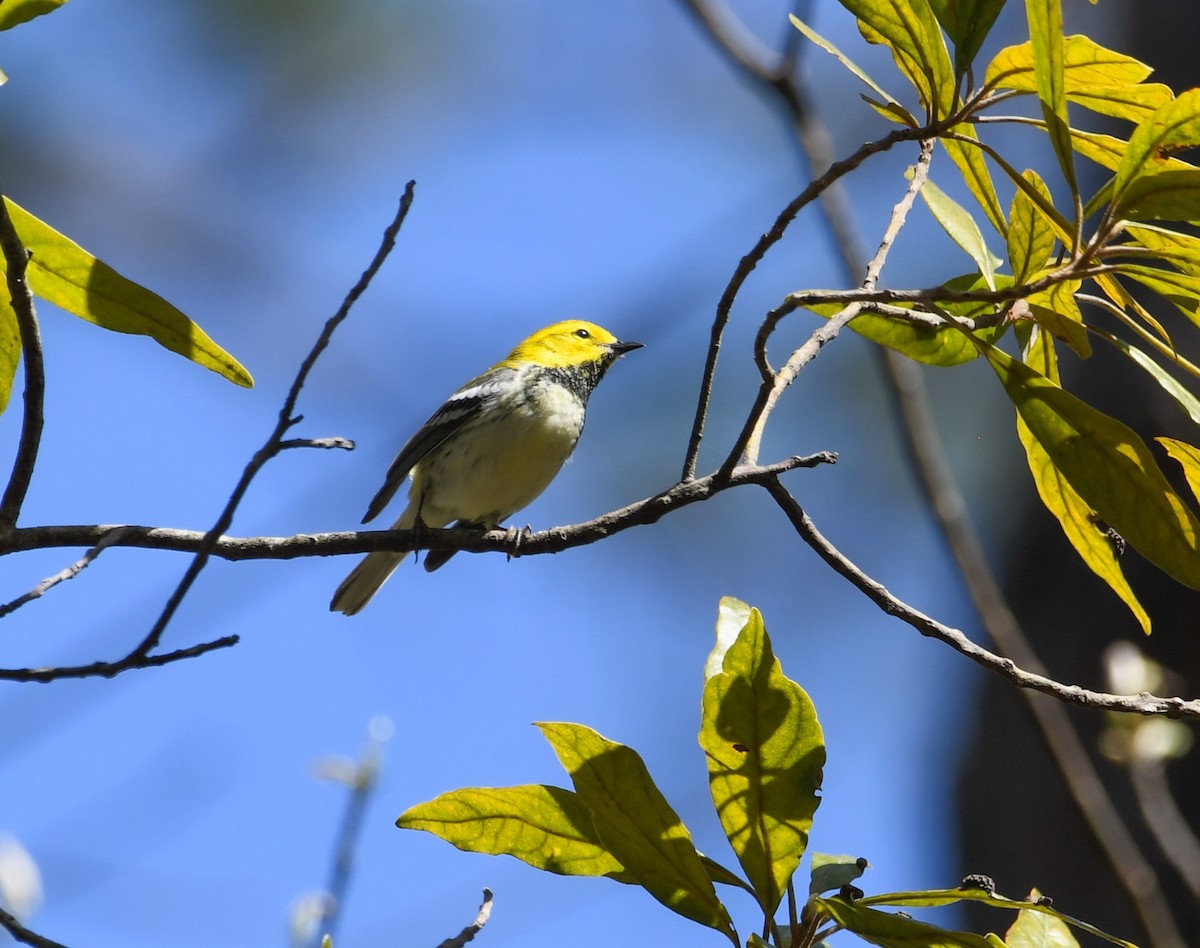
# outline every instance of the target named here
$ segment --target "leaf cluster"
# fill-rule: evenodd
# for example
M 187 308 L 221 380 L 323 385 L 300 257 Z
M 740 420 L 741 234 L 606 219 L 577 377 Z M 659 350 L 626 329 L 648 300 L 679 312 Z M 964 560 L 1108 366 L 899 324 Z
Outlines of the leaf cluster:
M 802 33 L 836 56 L 870 89 L 862 98 L 885 119 L 939 145 L 977 207 L 971 212 L 929 181 L 920 192 L 937 221 L 975 267 L 930 289 L 862 294 L 793 294 L 784 309 L 802 306 L 828 318 L 853 299 L 867 304 L 849 325 L 862 335 L 927 365 L 954 366 L 982 357 L 993 369 L 1017 414 L 1017 431 L 1041 498 L 1082 560 L 1117 593 L 1147 633 L 1152 622 L 1126 580 L 1118 556 L 1125 543 L 1190 589 L 1200 589 L 1200 527 L 1194 498 L 1179 497 L 1160 466 L 1164 455 L 1180 466 L 1193 495 L 1200 480 L 1200 448 L 1162 437 L 1156 453 L 1130 428 L 1065 391 L 1058 369 L 1059 347 L 1087 360 L 1095 339 L 1114 347 L 1138 369 L 1149 374 L 1193 422 L 1200 423 L 1200 403 L 1180 378 L 1200 378 L 1200 368 L 1181 355 L 1166 325 L 1151 310 L 1181 314 L 1186 332 L 1200 327 L 1200 239 L 1191 232 L 1200 219 L 1200 167 L 1184 159 L 1200 142 L 1200 89 L 1175 95 L 1167 86 L 1149 81 L 1150 67 L 1081 35 L 1064 36 L 1060 0 L 1025 0 L 1030 40 L 1001 50 L 981 69 L 975 62 L 1004 0 L 841 0 L 868 42 L 886 47 L 909 87 L 907 95 L 889 92 L 809 27 L 793 18 Z M 985 132 L 996 125 L 1024 126 L 1049 139 L 1056 169 L 1019 169 L 988 141 Z M 1105 179 L 1092 193 L 1083 193 L 1075 164 L 1080 157 L 1098 167 Z M 1123 137 L 1075 126 L 1073 116 L 1122 122 L 1129 129 Z M 1033 115 L 1001 114 L 1000 107 L 1025 100 L 1035 103 Z M 1012 331 L 1019 351 L 1013 356 L 997 346 Z M 1013 194 L 1006 208 L 996 182 Z
M 1074 944 L 1071 925 L 1127 948 L 1132 946 L 1054 910 L 1047 900 L 1016 901 L 998 896 L 986 884 L 971 882 L 958 889 L 895 893 L 865 897 L 852 885 L 868 867 L 866 859 L 812 853 L 807 901 L 798 907 L 794 883 L 818 807 L 827 749 L 814 706 L 802 688 L 783 673 L 758 610 L 728 596 L 720 602 L 716 645 L 706 661 L 699 740 L 706 761 L 711 800 L 742 874 L 697 851 L 688 828 L 657 787 L 638 752 L 577 723 L 538 724 L 571 779 L 573 790 L 543 784 L 455 790 L 410 808 L 397 819 L 398 827 L 427 831 L 465 851 L 515 857 L 538 869 L 563 875 L 600 876 L 640 887 L 675 913 L 723 934 L 735 947 L 743 943 L 716 885 L 737 888 L 752 897 L 761 920 L 761 935 L 751 935 L 746 945 L 812 946 L 838 931 L 853 932 L 871 944 L 910 948 L 957 946 L 964 948 L 1047 947 Z M 937 907 L 971 900 L 1019 913 L 1005 937 L 949 931 L 888 909 Z M 777 918 L 786 898 L 787 920 Z

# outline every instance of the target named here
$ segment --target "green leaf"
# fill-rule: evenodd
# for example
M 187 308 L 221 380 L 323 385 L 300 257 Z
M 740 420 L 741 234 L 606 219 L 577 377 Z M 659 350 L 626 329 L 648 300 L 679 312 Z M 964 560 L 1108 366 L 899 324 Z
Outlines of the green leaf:
M 954 133 L 971 141 L 965 141 L 945 137 L 939 138 L 939 142 L 961 173 L 965 184 L 979 203 L 995 230 L 1003 236 L 1007 234 L 1007 224 L 981 148 L 970 142 L 979 140 L 975 128 L 969 124 L 961 124 L 952 129 Z
M 843 6 L 858 18 L 860 31 L 869 43 L 887 45 L 898 67 L 914 86 L 925 108 L 936 118 L 945 117 L 952 113 L 955 96 L 955 79 L 941 30 L 927 0 L 841 0 Z
M 21 344 L 17 322 L 11 307 L 6 304 L 0 304 L 0 415 L 4 412 L 10 400 L 17 368 L 21 353 Z
M 836 890 L 859 879 L 869 866 L 865 859 L 848 856 L 813 853 L 811 857 L 812 870 L 809 891 L 810 895 Z
M 1173 304 L 1194 322 L 1200 322 L 1197 316 L 1197 308 L 1200 303 L 1200 278 L 1172 270 L 1122 263 L 1115 269 L 1119 274 L 1132 279 L 1147 287 Z
M 1149 355 L 1120 338 L 1104 330 L 1093 327 L 1092 332 L 1106 340 L 1147 373 L 1171 396 L 1196 425 L 1200 425 L 1200 400 L 1162 366 Z
M 1064 281 L 1052 285 L 1047 289 L 1031 294 L 1026 301 L 1033 319 L 1052 335 L 1062 340 L 1081 358 L 1088 358 L 1092 354 L 1086 326 L 1074 295 L 1080 286 L 1079 281 Z
M 725 833 L 766 914 L 772 916 L 805 850 L 815 811 L 825 758 L 823 736 L 811 701 L 802 689 L 783 674 L 757 610 L 752 610 L 748 622 L 725 654 L 722 672 L 708 679 L 704 689 L 699 740 L 707 759 L 711 794 Z
M 821 898 L 816 896 L 813 901 L 823 912 L 843 927 L 869 942 L 883 948 L 992 948 L 983 936 L 970 933 L 949 931 L 912 918 L 867 907 L 861 902 L 848 902 L 840 897 Z
M 1007 0 L 929 0 L 938 21 L 955 46 L 955 73 L 960 76 L 968 70 Z
M 722 672 L 726 652 L 737 640 L 742 630 L 751 619 L 752 606 L 734 597 L 724 596 L 719 600 L 714 647 L 707 658 L 704 671 L 705 681 Z
M 1200 89 L 1192 89 L 1164 105 L 1134 130 L 1116 176 L 1115 191 L 1118 201 L 1134 179 L 1158 170 L 1155 166 L 1158 159 L 1167 156 L 1171 151 L 1200 145 Z
M 1046 450 L 1032 434 L 1022 418 L 1018 414 L 1017 429 L 1019 439 L 1026 452 L 1028 464 L 1039 495 L 1045 507 L 1058 521 L 1066 537 L 1086 566 L 1108 585 L 1127 606 L 1147 635 L 1151 630 L 1151 620 L 1126 580 L 1113 544 L 1097 524 L 1094 511 L 1079 495 L 1055 465 Z M 1057 383 L 1058 374 L 1054 347 L 1043 334 L 1038 334 L 1026 360 L 1052 382 Z
M 0 30 L 6 30 L 41 15 L 49 13 L 62 6 L 68 0 L 0 0 Z
M 32 253 L 27 272 L 27 281 L 32 294 L 74 315 L 109 330 L 149 336 L 166 348 L 245 387 L 253 386 L 252 377 L 231 355 L 214 343 L 202 329 L 160 296 L 122 276 L 73 242 L 6 198 L 6 205 L 14 225 L 23 243 Z M 0 271 L 5 268 L 0 256 Z
M 1070 93 L 1096 87 L 1130 86 L 1142 83 L 1153 71 L 1151 67 L 1124 54 L 1104 48 L 1084 34 L 1063 37 L 1063 62 L 1066 91 Z M 1032 42 L 1025 43 L 1001 50 L 988 66 L 985 76 L 985 86 L 1024 92 L 1037 92 Z
M 1070 137 L 1066 95 L 1065 64 L 1066 57 L 1062 18 L 1061 0 L 1026 0 L 1026 10 L 1033 55 L 1035 88 L 1047 126 L 1047 130 L 1065 178 L 1073 194 L 1078 193 L 1074 167 L 1074 160 Z
M 1182 467 L 1185 478 L 1194 497 L 1200 498 L 1200 448 L 1175 439 L 1164 437 L 1154 439 L 1162 445 L 1170 457 L 1177 461 Z
M 409 809 L 396 820 L 400 828 L 427 831 L 464 851 L 511 855 L 538 869 L 565 875 L 606 876 L 626 883 L 634 880 L 599 841 L 587 810 L 572 791 L 545 785 L 527 785 L 502 788 L 466 788 L 452 791 Z
M 1138 948 L 1133 944 L 1106 933 L 1089 924 L 1055 910 L 1049 904 L 1010 899 L 981 889 L 951 889 L 890 893 L 867 897 L 854 904 L 864 906 L 885 905 L 895 907 L 938 907 L 964 902 L 974 902 L 1005 910 L 1038 912 L 1062 920 L 1071 926 L 1123 948 Z
M 990 252 L 977 222 L 963 207 L 947 195 L 929 179 L 921 189 L 921 195 L 937 221 L 955 243 L 959 245 L 976 263 L 980 273 L 989 289 L 995 290 L 995 271 L 1002 261 Z M 911 167 L 905 176 L 911 178 L 913 171 Z
M 1131 225 L 1125 226 L 1126 233 L 1136 242 L 1181 271 L 1192 276 L 1200 277 L 1200 238 L 1170 229 L 1147 224 Z
M 895 110 L 896 117 L 907 116 L 906 124 L 916 124 L 911 114 L 893 97 L 880 86 L 837 47 L 793 14 L 789 14 L 789 20 L 808 40 L 832 55 L 852 74 L 865 84 L 886 103 L 882 108 L 889 111 Z
M 1017 918 L 1005 934 L 1005 948 L 1079 948 L 1079 944 L 1066 923 L 1055 915 L 1023 908 L 1018 914 Z M 1041 894 L 1035 888 L 1030 894 L 1030 901 L 1037 901 Z
M 1194 222 L 1200 221 L 1200 168 L 1173 169 L 1151 174 L 1146 174 L 1132 179 L 1115 204 L 1113 216 L 1135 220 L 1166 220 Z
M 1083 501 L 1145 557 L 1185 586 L 1200 590 L 1200 524 L 1168 484 L 1142 439 L 1125 425 L 1095 409 L 1058 387 L 1049 379 L 996 348 L 977 342 L 996 372 L 1030 433 L 1043 446 L 1050 460 Z
M 1017 190 L 1014 194 L 1010 212 L 1007 240 L 1008 261 L 1016 284 L 1025 283 L 1031 275 L 1043 269 L 1047 264 L 1054 250 L 1056 239 L 1053 226 L 1025 191 Z M 1022 175 L 1032 188 L 1043 195 L 1046 202 L 1051 202 L 1050 192 L 1042 179 L 1033 170 L 1026 170 Z
M 570 775 L 579 799 L 590 814 L 600 842 L 626 870 L 630 877 L 662 903 L 679 914 L 724 933 L 735 945 L 739 944 L 730 919 L 693 844 L 689 832 L 653 782 L 640 756 L 628 746 L 607 740 L 590 728 L 570 723 L 541 723 L 537 724 Z
M 1136 123 L 1144 122 L 1173 97 L 1169 87 L 1161 84 L 1144 84 L 1133 86 L 1118 86 L 1114 87 L 1092 86 L 1067 93 L 1068 100 L 1098 114 Z

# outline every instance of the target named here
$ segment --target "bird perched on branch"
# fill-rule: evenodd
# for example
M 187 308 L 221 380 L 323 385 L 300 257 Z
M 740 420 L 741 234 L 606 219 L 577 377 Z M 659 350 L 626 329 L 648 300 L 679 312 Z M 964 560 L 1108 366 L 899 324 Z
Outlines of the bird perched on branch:
M 456 391 L 401 449 L 363 519 L 364 524 L 379 515 L 411 473 L 408 504 L 391 529 L 440 528 L 454 522 L 459 526 L 492 529 L 540 496 L 571 454 L 583 430 L 588 398 L 608 369 L 622 354 L 641 347 L 640 343 L 622 342 L 600 326 L 580 320 L 568 320 L 543 328 L 524 340 L 503 360 Z M 362 610 L 404 558 L 405 554 L 382 551 L 368 554 L 337 588 L 329 609 L 352 616 Z M 439 568 L 453 555 L 453 551 L 429 551 L 424 563 L 427 572 Z

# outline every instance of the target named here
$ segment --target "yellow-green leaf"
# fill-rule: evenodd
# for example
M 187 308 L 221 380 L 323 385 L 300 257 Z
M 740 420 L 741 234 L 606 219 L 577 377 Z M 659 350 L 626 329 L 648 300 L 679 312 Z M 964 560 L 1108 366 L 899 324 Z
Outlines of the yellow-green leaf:
M 1095 512 L 1078 494 L 1056 466 L 1043 446 L 1032 434 L 1022 418 L 1017 416 L 1017 432 L 1039 495 L 1045 507 L 1059 522 L 1066 537 L 1086 566 L 1108 585 L 1128 607 L 1147 635 L 1151 630 L 1151 620 L 1126 580 L 1113 543 L 1097 524 Z M 1026 359 L 1049 380 L 1057 384 L 1058 374 L 1053 346 L 1043 333 L 1038 335 Z
M 1147 372 L 1176 402 L 1195 424 L 1200 425 L 1200 400 L 1148 354 L 1109 332 L 1093 327 L 1092 332 L 1109 342 L 1138 366 Z M 1174 360 L 1180 361 L 1177 355 Z
M 6 198 L 6 205 L 18 235 L 32 254 L 27 271 L 27 283 L 33 294 L 84 320 L 113 331 L 149 336 L 166 348 L 245 387 L 253 386 L 252 377 L 233 357 L 214 342 L 200 327 L 160 296 L 122 276 L 69 239 Z
M 1007 0 L 930 0 L 934 15 L 955 46 L 955 73 L 961 76 L 969 68 Z
M 1002 261 L 991 252 L 975 219 L 959 204 L 947 195 L 931 180 L 927 180 L 921 190 L 921 196 L 944 231 L 974 260 L 988 289 L 995 290 L 995 271 Z M 913 172 L 910 168 L 907 176 L 911 177 Z
M 855 881 L 862 876 L 869 864 L 864 858 L 858 858 L 847 855 L 837 855 L 818 853 L 811 853 L 811 867 L 812 867 L 809 890 L 810 895 L 836 890 Z
M 1200 498 L 1200 449 L 1194 446 L 1178 440 L 1165 437 L 1155 438 L 1165 449 L 1169 455 L 1181 465 L 1185 477 L 1194 497 Z
M 1056 239 L 1053 226 L 1024 190 L 1016 190 L 1010 212 L 1007 240 L 1008 259 L 1015 283 L 1019 284 L 1027 282 L 1030 275 L 1044 269 L 1055 247 Z M 1032 188 L 1042 194 L 1046 203 L 1051 201 L 1050 193 L 1042 179 L 1033 170 L 1026 170 L 1022 175 Z
M 1081 358 L 1090 358 L 1091 348 L 1087 330 L 1075 296 L 1080 285 L 1079 281 L 1065 281 L 1051 285 L 1046 289 L 1030 295 L 1026 302 L 1035 321 L 1054 336 L 1062 340 Z
M 942 137 L 939 142 L 961 173 L 966 185 L 980 205 L 995 230 L 1003 236 L 1007 234 L 1007 224 L 982 151 L 979 147 L 968 141 Z M 955 134 L 974 141 L 978 138 L 974 126 L 963 123 L 953 129 Z
M 1116 272 L 1140 283 L 1172 303 L 1182 312 L 1195 322 L 1200 322 L 1197 318 L 1197 308 L 1200 303 L 1200 278 L 1173 270 L 1122 263 L 1117 268 Z
M 1156 166 L 1158 160 L 1169 155 L 1171 151 L 1200 145 L 1200 89 L 1192 89 L 1162 106 L 1134 130 L 1116 176 L 1115 193 L 1119 200 L 1134 178 L 1159 170 Z
M 501 788 L 465 788 L 450 792 L 406 810 L 396 821 L 400 828 L 428 831 L 463 851 L 511 855 L 539 869 L 565 875 L 605 876 L 624 882 L 634 881 L 598 840 L 589 813 L 572 791 L 545 785 L 526 785 Z
M 1156 256 L 1166 261 L 1181 271 L 1192 276 L 1200 277 L 1200 238 L 1169 229 L 1146 224 L 1126 225 L 1125 232 L 1140 245 L 1154 252 Z
M 0 30 L 6 30 L 41 15 L 49 13 L 65 4 L 66 0 L 1 0 L 0 5 Z
M 0 415 L 5 410 L 10 400 L 17 367 L 21 353 L 21 343 L 16 319 L 11 307 L 5 303 L 0 306 Z
M 666 906 L 681 915 L 724 933 L 734 944 L 738 944 L 728 913 L 721 903 L 686 827 L 655 785 L 639 755 L 629 747 L 608 740 L 586 726 L 566 723 L 539 723 L 539 727 L 571 777 L 579 799 L 590 815 L 599 840 L 635 881 Z
M 925 108 L 937 119 L 950 115 L 954 105 L 955 89 L 954 74 L 941 30 L 927 0 L 842 0 L 842 4 L 858 18 L 861 33 L 868 42 L 885 45 L 891 50 L 896 64 L 915 87 Z
M 849 902 L 840 897 L 826 898 L 814 897 L 813 904 L 844 928 L 872 944 L 886 948 L 993 948 L 983 936 L 966 932 L 954 932 L 902 915 L 873 909 L 858 902 Z
M 708 679 L 704 687 L 699 741 L 706 754 L 712 799 L 727 837 L 766 915 L 773 915 L 804 852 L 817 805 L 825 757 L 823 737 L 812 702 L 802 689 L 783 674 L 757 609 L 753 610 L 734 644 L 725 652 L 722 671 Z
M 1023 908 L 1018 914 L 1016 920 L 1006 933 L 1004 943 L 1007 948 L 1080 948 L 1068 925 L 1060 918 L 1052 914 Z M 1029 902 L 1035 902 L 1042 896 L 1038 889 L 1030 891 Z
M 1066 99 L 1095 113 L 1135 123 L 1144 122 L 1172 98 L 1172 92 L 1167 85 L 1154 83 L 1134 86 L 1119 86 L 1113 87 L 1093 86 L 1068 92 Z
M 863 70 L 831 42 L 822 36 L 793 14 L 789 14 L 789 20 L 808 40 L 832 55 L 852 74 L 865 84 L 887 104 L 883 107 L 888 110 L 897 109 L 899 114 L 908 115 L 907 111 L 887 92 L 880 86 Z
M 1145 443 L 1133 430 L 1064 391 L 1044 376 L 996 348 L 978 342 L 1031 434 L 1042 445 L 1051 461 L 1084 502 L 1146 558 L 1184 585 L 1200 590 L 1200 524 L 1168 484 Z
M 1150 174 L 1143 174 L 1131 180 L 1116 203 L 1114 211 L 1115 216 L 1132 220 L 1165 220 L 1195 222 L 1200 221 L 1200 168 L 1172 169 Z
M 1075 175 L 1073 151 L 1070 139 L 1066 97 L 1065 58 L 1061 0 L 1026 0 L 1026 10 L 1033 54 L 1035 88 L 1047 126 L 1047 131 L 1072 194 L 1078 192 Z
M 1143 82 L 1153 71 L 1149 66 L 1121 53 L 1104 48 L 1085 35 L 1074 35 L 1063 38 L 1064 79 L 1067 93 L 1085 90 L 1090 87 L 1109 87 L 1135 85 Z M 985 76 L 985 84 L 990 87 L 1026 92 L 1037 92 L 1034 70 L 1034 56 L 1032 44 L 1028 42 L 1000 50 L 988 67 Z

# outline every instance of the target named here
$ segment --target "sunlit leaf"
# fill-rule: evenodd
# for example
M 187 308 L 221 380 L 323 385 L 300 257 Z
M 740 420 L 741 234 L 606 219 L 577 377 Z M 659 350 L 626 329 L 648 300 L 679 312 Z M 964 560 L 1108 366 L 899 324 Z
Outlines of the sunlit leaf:
M 1166 170 L 1133 178 L 1124 190 L 1114 210 L 1115 216 L 1134 220 L 1165 220 L 1195 222 L 1200 221 L 1200 168 L 1188 168 L 1181 170 Z
M 1167 157 L 1172 151 L 1200 145 L 1200 89 L 1192 89 L 1164 105 L 1134 130 L 1116 176 L 1115 192 L 1119 200 L 1134 179 L 1159 169 L 1155 166 L 1160 158 Z
M 511 855 L 539 869 L 565 875 L 604 876 L 630 883 L 632 878 L 598 840 L 588 811 L 571 791 L 547 785 L 528 785 L 500 788 L 466 788 L 449 792 L 407 810 L 396 822 L 400 828 L 427 831 L 464 851 Z
M 1159 437 L 1155 439 L 1160 443 L 1171 457 L 1181 465 L 1185 478 L 1194 497 L 1200 498 L 1200 448 L 1175 439 L 1164 437 Z
M 18 327 L 13 310 L 6 304 L 0 304 L 0 415 L 5 410 L 11 397 L 16 371 L 22 350 Z
M 1007 241 L 1008 260 L 1016 284 L 1026 283 L 1029 276 L 1045 267 L 1055 247 L 1056 239 L 1052 225 L 1024 190 L 1016 190 L 1010 211 Z M 1023 175 L 1031 187 L 1042 194 L 1046 202 L 1052 201 L 1049 190 L 1035 171 L 1027 170 Z
M 629 747 L 608 740 L 586 726 L 566 723 L 539 723 L 540 728 L 571 777 L 579 800 L 586 807 L 601 843 L 625 869 L 630 877 L 666 906 L 681 915 L 724 933 L 736 946 L 737 942 L 729 916 L 719 899 L 686 827 L 655 785 L 639 755 Z
M 1144 84 L 1135 86 L 1118 86 L 1114 87 L 1092 86 L 1067 92 L 1067 100 L 1099 114 L 1136 123 L 1144 122 L 1172 98 L 1171 88 L 1162 84 Z
M 1172 270 L 1121 263 L 1118 267 L 1117 272 L 1144 285 L 1173 304 L 1193 321 L 1197 321 L 1197 308 L 1200 304 L 1200 278 Z
M 949 115 L 954 106 L 955 85 L 954 74 L 941 30 L 927 0 L 842 0 L 842 5 L 858 18 L 860 30 L 868 42 L 886 45 L 892 52 L 894 60 L 901 71 L 913 84 L 926 108 L 937 118 Z
M 714 647 L 707 657 L 704 672 L 705 681 L 722 672 L 726 653 L 737 640 L 742 630 L 751 619 L 752 607 L 743 601 L 732 596 L 724 596 L 719 600 Z
M 1084 90 L 1090 87 L 1113 87 L 1139 84 L 1153 72 L 1152 68 L 1124 54 L 1104 48 L 1084 34 L 1063 37 L 1063 56 L 1064 78 L 1067 93 Z M 1032 44 L 1028 42 L 1000 50 L 988 67 L 985 76 L 985 84 L 990 87 L 1026 92 L 1037 92 L 1034 70 L 1034 56 Z
M 122 276 L 73 242 L 12 202 L 5 199 L 10 216 L 23 244 L 32 252 L 27 271 L 27 285 L 35 295 L 84 320 L 113 331 L 149 336 L 166 348 L 243 386 L 250 387 L 253 383 L 250 375 L 232 356 L 220 347 L 198 326 L 160 296 Z
M 1113 543 L 1097 523 L 1095 512 L 1078 494 L 1051 459 L 1047 451 L 1032 434 L 1019 414 L 1017 420 L 1018 437 L 1025 450 L 1029 467 L 1039 495 L 1045 507 L 1058 521 L 1067 539 L 1085 564 L 1116 593 L 1137 619 L 1144 633 L 1149 634 L 1151 630 L 1150 618 L 1126 580 Z M 1026 356 L 1027 361 L 1046 378 L 1057 384 L 1058 374 L 1053 345 L 1040 333 Z
M 1173 342 L 1165 329 L 1153 316 L 1129 291 L 1120 280 L 1110 273 L 1101 273 L 1094 277 L 1096 283 L 1120 311 L 1127 325 L 1137 333 L 1152 342 L 1156 349 L 1162 352 L 1165 346 L 1173 355 L 1176 351 Z M 1138 319 L 1153 331 L 1149 336 L 1146 329 L 1139 324 Z M 1188 364 L 1182 360 L 1177 360 L 1182 367 Z M 1138 318 L 1133 318 L 1130 313 Z
M 1007 223 L 982 151 L 979 147 L 967 141 L 942 137 L 939 142 L 961 173 L 965 184 L 980 205 L 995 230 L 1003 237 L 1007 232 Z M 955 134 L 971 140 L 978 140 L 975 127 L 966 123 L 953 128 Z
M 789 20 L 808 40 L 832 55 L 849 71 L 867 86 L 886 103 L 885 108 L 898 110 L 905 115 L 909 114 L 896 100 L 831 42 L 822 36 L 793 14 L 789 14 Z
M 817 853 L 811 853 L 811 873 L 809 893 L 816 894 L 836 890 L 859 879 L 868 867 L 867 860 L 846 855 L 836 855 Z
M 41 15 L 52 12 L 66 3 L 68 0 L 1 0 L 0 5 L 0 30 L 6 30 Z
M 927 180 L 921 190 L 921 196 L 942 228 L 976 263 L 980 273 L 989 289 L 995 290 L 995 272 L 1003 260 L 991 253 L 976 221 L 963 207 L 947 195 L 931 181 Z M 908 176 L 913 174 L 910 168 Z
M 1146 558 L 1187 587 L 1200 589 L 1200 524 L 1167 483 L 1145 443 L 1130 428 L 1072 396 L 1039 373 L 996 348 L 987 346 L 984 351 L 1029 431 L 1044 448 L 1051 461 L 1084 502 Z
M 1176 402 L 1195 424 L 1200 425 L 1200 400 L 1162 366 L 1148 354 L 1116 336 L 1103 330 L 1093 327 L 1092 332 L 1110 343 L 1151 376 Z
M 1181 271 L 1192 276 L 1200 277 L 1200 238 L 1169 229 L 1146 224 L 1130 225 L 1125 228 L 1127 234 L 1142 246 L 1154 252 L 1157 257 L 1167 261 Z
M 955 73 L 961 76 L 970 67 L 1007 0 L 929 0 L 936 18 L 955 46 Z
M 1048 913 L 1022 908 L 1013 924 L 1006 932 L 1004 942 L 1007 948 L 1080 948 L 1068 925 L 1060 918 Z M 1040 897 L 1039 890 L 1035 889 L 1030 892 L 1029 901 L 1036 902 Z
M 1035 88 L 1047 126 L 1047 131 L 1059 161 L 1060 167 L 1072 193 L 1077 193 L 1073 152 L 1070 140 L 1066 93 L 1065 62 L 1066 58 L 1062 19 L 1061 0 L 1026 0 L 1026 10 L 1033 54 Z
M 840 897 L 821 898 L 816 896 L 814 903 L 825 914 L 847 930 L 881 948 L 912 948 L 919 945 L 923 948 L 993 948 L 983 936 L 966 932 L 954 932 L 902 915 L 870 908 L 859 902 L 850 902 Z
M 1088 358 L 1091 354 L 1091 347 L 1086 327 L 1075 296 L 1079 286 L 1079 281 L 1063 281 L 1052 285 L 1047 289 L 1031 294 L 1026 301 L 1034 320 L 1056 338 L 1061 339 L 1081 358 Z
M 705 683 L 699 740 L 707 758 L 711 795 L 727 837 L 766 914 L 773 914 L 804 852 L 816 807 L 825 757 L 823 737 L 812 703 L 803 690 L 783 674 L 757 610 L 753 610 L 734 644 L 725 653 L 722 671 Z

